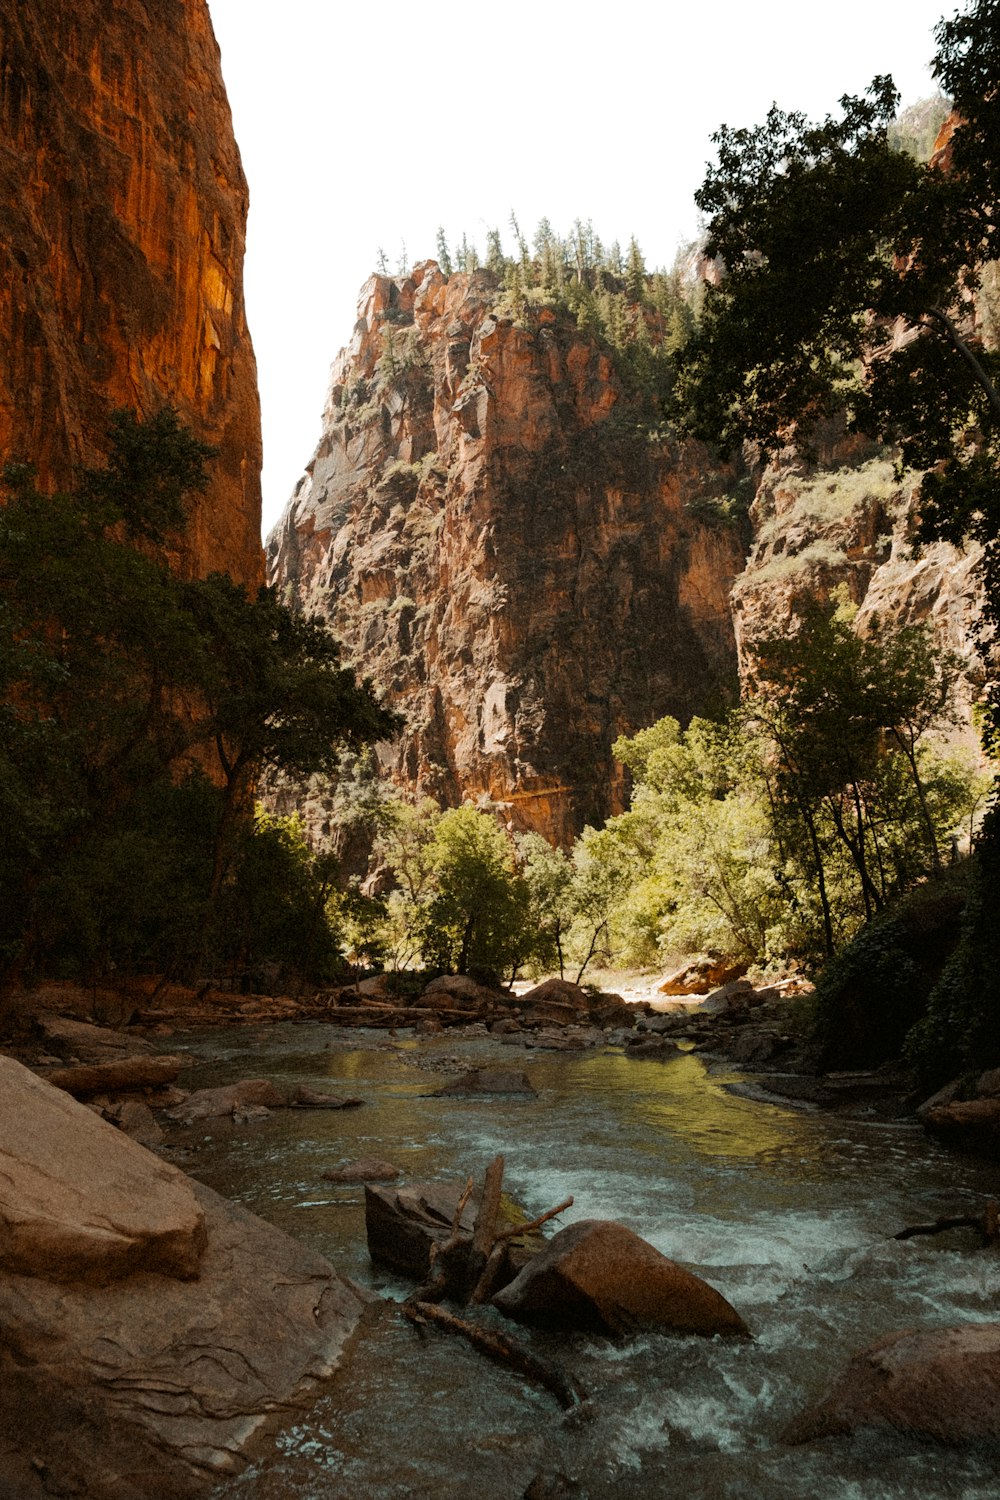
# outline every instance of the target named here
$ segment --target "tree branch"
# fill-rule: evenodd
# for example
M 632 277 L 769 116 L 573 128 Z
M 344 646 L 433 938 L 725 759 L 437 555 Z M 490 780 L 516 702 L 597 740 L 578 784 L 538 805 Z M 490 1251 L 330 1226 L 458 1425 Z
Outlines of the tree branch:
M 941 309 L 937 307 L 927 308 L 926 316 L 934 320 L 937 327 L 944 330 L 954 347 L 968 363 L 974 374 L 978 383 L 986 396 L 995 418 L 1000 422 L 1000 395 L 983 366 L 959 332 L 953 320 Z

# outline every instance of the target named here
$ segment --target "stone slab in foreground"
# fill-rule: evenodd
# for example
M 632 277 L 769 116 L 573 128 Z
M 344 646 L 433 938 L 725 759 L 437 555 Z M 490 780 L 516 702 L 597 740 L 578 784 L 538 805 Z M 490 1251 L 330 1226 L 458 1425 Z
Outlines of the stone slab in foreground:
M 191 1279 L 142 1269 L 102 1282 L 67 1280 L 0 1266 L 0 1495 L 27 1499 L 61 1493 L 99 1500 L 186 1500 L 241 1465 L 244 1447 L 262 1425 L 308 1404 L 339 1361 L 364 1309 L 361 1298 L 322 1258 L 273 1227 L 174 1170 L 77 1103 L 8 1062 L 3 1064 L 0 1144 L 4 1151 L 0 1188 L 31 1138 L 63 1141 L 69 1154 L 61 1172 L 49 1179 L 49 1198 L 69 1225 L 75 1205 L 98 1191 L 88 1175 L 117 1147 L 117 1184 L 128 1191 L 133 1226 L 156 1218 L 162 1182 L 184 1188 L 179 1200 L 197 1215 L 201 1251 Z M 69 1111 L 76 1137 L 72 1150 L 63 1133 Z M 7 1106 L 14 1086 L 20 1104 L 15 1123 Z
M 105 1282 L 145 1269 L 175 1278 L 196 1275 L 205 1243 L 204 1215 L 189 1179 L 177 1169 L 135 1146 L 123 1133 L 13 1060 L 0 1057 L 0 1269 L 48 1279 Z

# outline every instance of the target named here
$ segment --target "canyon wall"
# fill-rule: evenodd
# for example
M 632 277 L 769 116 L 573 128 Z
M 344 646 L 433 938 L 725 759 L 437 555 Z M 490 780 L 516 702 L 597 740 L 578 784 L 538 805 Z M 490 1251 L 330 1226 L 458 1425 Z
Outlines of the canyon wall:
M 206 0 L 30 0 L 0 0 L 0 456 L 32 460 L 45 487 L 64 485 L 76 464 L 100 461 L 109 412 L 124 405 L 145 415 L 171 404 L 196 436 L 217 446 L 209 490 L 197 500 L 174 562 L 188 572 L 228 571 L 249 583 L 260 579 L 260 426 L 255 364 L 244 316 L 242 277 L 247 191 L 234 136 Z
M 405 734 L 385 753 L 387 769 L 401 785 L 451 805 L 464 799 L 502 804 L 511 827 L 535 829 L 560 842 L 622 807 L 625 789 L 610 750 L 614 739 L 668 712 L 684 719 L 733 698 L 736 686 L 736 651 L 729 606 L 729 591 L 743 564 L 746 539 L 737 526 L 720 523 L 712 497 L 738 481 L 737 472 L 713 473 L 707 496 L 703 455 L 649 440 L 608 356 L 567 312 L 533 305 L 515 320 L 498 313 L 498 281 L 486 270 L 446 277 L 432 261 L 403 278 L 372 276 L 362 291 L 354 338 L 333 366 L 319 447 L 267 546 L 269 573 L 289 601 L 327 618 L 351 659 L 407 718 Z

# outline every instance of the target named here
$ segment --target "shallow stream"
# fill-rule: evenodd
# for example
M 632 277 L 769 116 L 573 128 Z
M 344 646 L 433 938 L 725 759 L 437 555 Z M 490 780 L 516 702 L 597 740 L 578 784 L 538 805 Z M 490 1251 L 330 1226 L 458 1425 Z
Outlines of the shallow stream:
M 215 1490 L 217 1500 L 518 1500 L 537 1474 L 566 1476 L 588 1500 L 678 1496 L 686 1500 L 811 1500 L 996 1499 L 996 1453 L 942 1450 L 910 1439 L 865 1436 L 787 1448 L 778 1441 L 784 1425 L 827 1385 L 852 1352 L 895 1329 L 995 1320 L 1000 1314 L 1000 1259 L 967 1231 L 894 1243 L 895 1230 L 948 1213 L 977 1212 L 998 1187 L 996 1167 L 939 1150 L 916 1126 L 857 1121 L 756 1102 L 726 1090 L 737 1074 L 714 1073 L 694 1054 L 663 1062 L 630 1060 L 613 1051 L 523 1053 L 489 1038 L 394 1038 L 309 1024 L 175 1036 L 199 1060 L 188 1081 L 196 1087 L 259 1075 L 361 1096 L 365 1107 L 350 1111 L 285 1110 L 253 1124 L 205 1121 L 187 1133 L 188 1171 L 326 1254 L 343 1273 L 391 1297 L 411 1290 L 370 1264 L 366 1249 L 362 1188 L 324 1183 L 322 1170 L 361 1156 L 387 1157 L 411 1180 L 480 1177 L 497 1151 L 506 1157 L 506 1187 L 534 1214 L 574 1195 L 561 1224 L 583 1217 L 617 1218 L 718 1287 L 752 1326 L 752 1342 L 656 1335 L 628 1342 L 516 1332 L 573 1372 L 592 1395 L 596 1416 L 586 1423 L 564 1415 L 555 1402 L 446 1334 L 419 1334 L 390 1308 L 375 1323 L 344 1370 L 306 1416 L 283 1432 L 251 1469 Z M 438 1099 L 431 1092 L 465 1066 L 525 1066 L 538 1097 Z

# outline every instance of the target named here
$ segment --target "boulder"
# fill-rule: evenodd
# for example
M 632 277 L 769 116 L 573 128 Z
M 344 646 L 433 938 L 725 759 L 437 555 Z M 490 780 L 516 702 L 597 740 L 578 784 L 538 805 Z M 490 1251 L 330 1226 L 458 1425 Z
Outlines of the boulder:
M 335 1183 L 350 1184 L 392 1181 L 399 1177 L 400 1169 L 393 1164 L 376 1158 L 362 1158 L 325 1171 L 321 1175 L 323 1179 Z
M 527 1094 L 535 1095 L 536 1091 L 525 1073 L 521 1070 L 506 1068 L 483 1068 L 469 1071 L 436 1092 L 435 1097 L 482 1094 L 495 1095 Z
M 12 1060 L 0 1057 L 0 1265 L 6 1272 L 50 1280 L 107 1284 L 141 1270 L 164 1277 L 197 1276 L 205 1241 L 204 1215 L 195 1198 L 192 1182 L 178 1170 L 138 1147 L 114 1126 Z
M 715 955 L 702 955 L 685 964 L 666 978 L 658 987 L 659 993 L 667 995 L 705 995 L 715 988 L 742 976 L 748 967 L 746 963 L 735 963 Z
M 639 1036 L 626 1042 L 624 1055 L 633 1059 L 643 1059 L 666 1060 L 678 1055 L 680 1049 L 676 1042 L 665 1036 L 649 1035 L 651 1036 Z
M 165 1138 L 163 1130 L 156 1121 L 149 1106 L 137 1099 L 129 1099 L 103 1109 L 104 1117 L 109 1120 L 133 1140 L 144 1146 L 154 1146 L 162 1143 Z
M 698 1277 L 666 1257 L 626 1227 L 613 1221 L 582 1220 L 560 1231 L 492 1301 L 500 1311 L 519 1320 L 562 1329 L 587 1329 L 610 1333 L 631 1333 L 646 1330 L 664 1330 L 700 1334 L 747 1334 L 745 1322 L 720 1293 Z
M 699 1005 L 697 1014 L 710 1015 L 726 1014 L 735 1009 L 739 1009 L 749 1004 L 755 993 L 754 988 L 747 979 L 737 978 L 711 991 Z
M 494 1009 L 498 1003 L 509 1001 L 510 997 L 505 991 L 497 990 L 480 984 L 466 975 L 445 975 L 433 980 L 424 990 L 421 997 L 421 1005 L 439 1009 L 463 1009 L 472 1012 L 483 1012 Z
M 186 1126 L 199 1120 L 223 1117 L 250 1105 L 259 1105 L 269 1109 L 286 1107 L 286 1098 L 269 1081 L 262 1079 L 251 1079 L 224 1086 L 194 1091 L 180 1104 L 166 1111 L 167 1117 Z
M 578 985 L 554 977 L 544 981 L 521 997 L 522 1024 L 531 1027 L 558 1025 L 571 1025 L 589 1020 L 591 996 Z
M 849 1434 L 860 1428 L 888 1428 L 949 1445 L 1000 1438 L 1000 1322 L 890 1334 L 853 1358 L 830 1390 L 818 1402 L 793 1421 L 782 1436 L 785 1442 L 796 1444 L 819 1438 Z
M 594 1025 L 602 1027 L 630 1026 L 636 1018 L 637 1006 L 625 1001 L 620 995 L 602 992 L 589 997 L 589 1020 Z
M 949 1145 L 996 1159 L 1000 1157 L 1000 1098 L 978 1098 L 921 1107 L 919 1114 L 925 1129 Z

